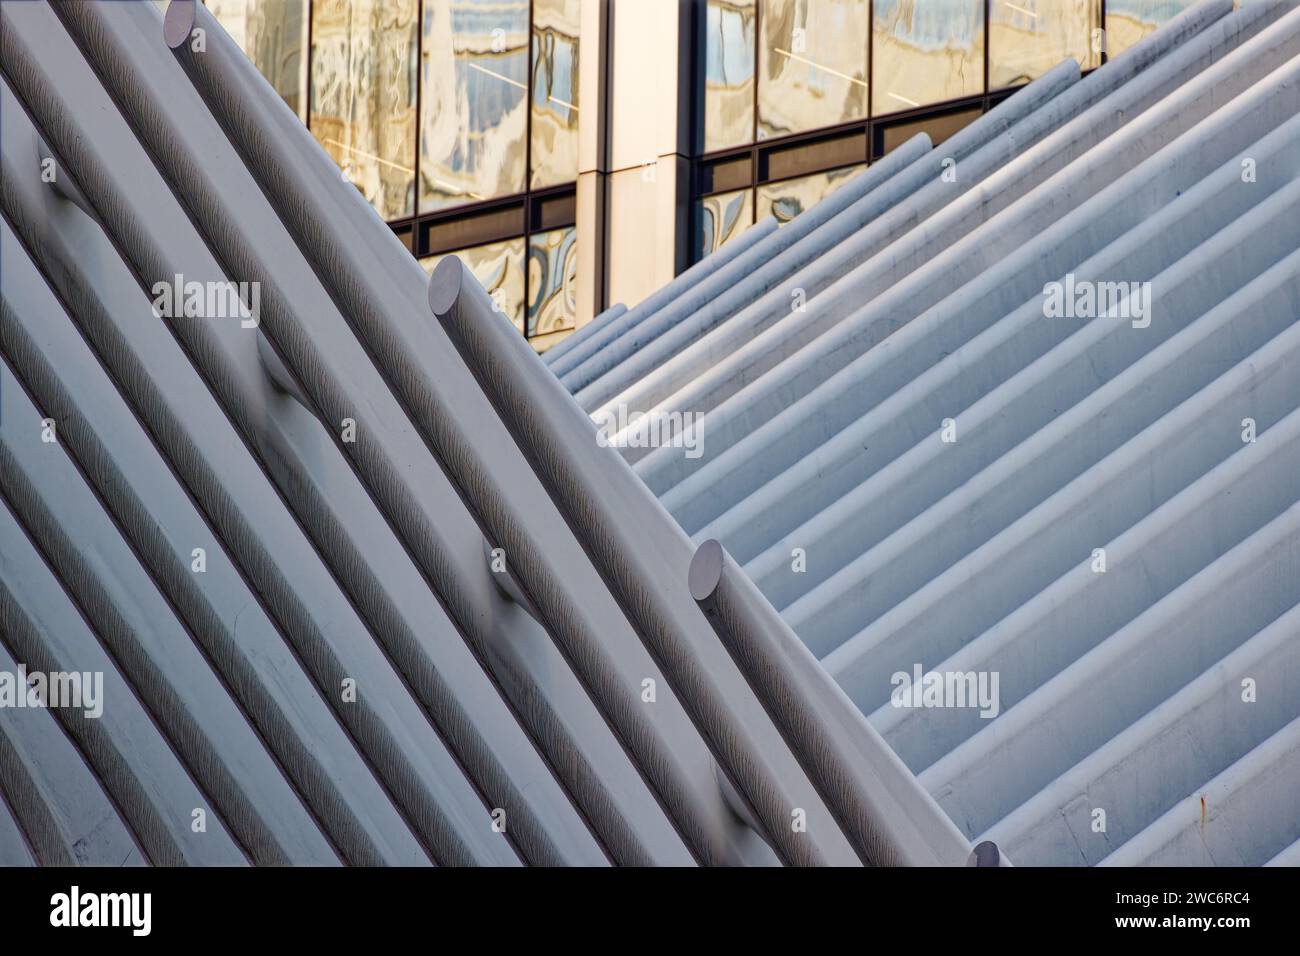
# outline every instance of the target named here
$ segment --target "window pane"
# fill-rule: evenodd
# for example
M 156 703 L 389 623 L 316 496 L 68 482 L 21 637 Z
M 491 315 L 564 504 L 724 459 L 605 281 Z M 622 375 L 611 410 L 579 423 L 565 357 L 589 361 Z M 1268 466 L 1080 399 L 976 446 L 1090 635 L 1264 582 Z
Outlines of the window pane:
M 1068 58 L 1074 58 L 1084 70 L 1099 65 L 1099 57 L 1094 51 L 1094 30 L 1100 30 L 1100 0 L 992 0 L 989 83 L 991 90 L 1024 83 L 1046 72 Z
M 527 334 L 530 339 L 544 340 L 535 344 L 549 346 L 563 337 L 562 333 L 573 329 L 576 324 L 576 281 L 577 261 L 576 228 L 568 227 L 546 232 L 532 234 L 529 238 L 528 259 L 528 289 Z
M 1194 5 L 1200 0 L 1106 0 L 1106 30 L 1107 52 L 1112 56 L 1124 51 L 1169 19 Z
M 420 142 L 420 211 L 426 212 L 524 191 L 527 123 L 529 0 L 424 0 L 421 76 L 422 90 Z
M 531 187 L 538 188 L 575 181 L 577 177 L 579 100 L 578 74 L 579 34 L 581 0 L 534 0 L 532 37 L 533 79 L 531 147 Z
M 879 125 L 876 129 L 876 158 L 882 157 L 923 131 L 929 136 L 932 145 L 936 147 L 980 117 L 984 111 L 979 105 L 955 110 L 947 110 L 937 115 L 909 118 Z
M 446 255 L 455 254 L 478 280 L 502 313 L 522 332 L 524 328 L 524 239 L 520 237 L 420 259 L 426 271 L 431 272 Z
M 981 93 L 983 89 L 984 0 L 874 0 L 873 47 L 873 113 L 879 115 Z
M 695 254 L 697 260 L 715 251 L 736 237 L 754 222 L 753 190 L 746 189 L 730 193 L 721 194 L 705 198 L 699 202 L 699 229 Z
M 864 164 L 827 172 L 814 174 L 757 187 L 755 220 L 761 220 L 770 215 L 775 217 L 779 225 L 784 225 L 800 213 L 823 199 L 867 166 Z
M 754 100 L 755 0 L 708 0 L 706 11 L 705 62 L 705 147 L 705 152 L 752 143 L 754 135 Z
M 865 0 L 763 0 L 760 21 L 759 105 L 758 139 L 829 126 L 867 116 L 867 61 L 869 8 Z
M 415 97 L 416 15 L 418 0 L 315 0 L 312 7 L 311 131 L 385 220 L 413 213 L 415 134 Z
M 307 0 L 207 0 L 209 10 L 291 108 L 302 118 L 306 98 L 303 53 L 305 34 L 305 13 Z

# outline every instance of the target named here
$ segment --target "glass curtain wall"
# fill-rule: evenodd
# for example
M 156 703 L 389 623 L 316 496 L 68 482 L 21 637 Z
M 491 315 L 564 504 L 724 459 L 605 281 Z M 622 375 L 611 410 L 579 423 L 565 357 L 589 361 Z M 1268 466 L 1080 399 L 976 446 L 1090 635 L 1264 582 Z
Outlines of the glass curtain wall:
M 308 0 L 207 0 L 207 7 L 300 119 L 306 122 L 306 107 L 308 24 Z
M 706 118 L 703 148 L 706 153 L 750 143 L 754 138 L 756 27 L 756 0 L 708 0 L 705 11 L 704 74 L 704 110 Z
M 546 199 L 571 195 L 577 174 L 579 20 L 582 0 L 206 0 L 212 12 L 374 208 L 405 237 L 430 269 L 440 257 L 456 251 L 495 295 L 504 313 L 541 350 L 574 327 L 576 251 L 570 203 L 548 204 L 549 215 L 535 215 Z
M 573 326 L 575 247 L 573 193 L 577 172 L 579 25 L 582 0 L 205 0 L 216 16 L 360 191 L 427 265 L 456 251 L 497 291 L 511 320 L 541 349 Z M 1197 0 L 698 0 L 703 119 L 693 208 L 697 255 L 714 250 L 769 213 L 784 223 L 915 132 L 924 130 L 940 142 L 1013 90 L 1070 56 L 1088 70 L 1127 48 Z
M 1073 57 L 1085 71 L 1100 65 L 1102 17 L 1100 0 L 993 0 L 990 4 L 989 63 L 989 89 L 1021 85 L 1042 74 L 1067 58 Z
M 482 0 L 478 2 L 425 2 L 420 70 L 421 99 L 420 126 L 420 210 L 425 212 L 517 193 L 524 191 L 528 128 L 529 0 Z
M 314 0 L 311 6 L 311 48 L 308 128 L 382 217 L 392 220 L 413 213 L 415 200 L 416 92 L 414 78 L 419 0 Z
M 978 94 L 984 91 L 985 10 L 982 0 L 874 0 L 872 32 L 873 78 L 872 115 L 882 115 Z
M 1200 0 L 1105 0 L 1106 54 L 1114 56 L 1124 51 L 1172 17 L 1195 5 Z
M 1104 51 L 1116 55 L 1196 0 L 704 0 L 700 49 L 703 120 L 695 215 L 697 255 L 707 254 L 740 234 L 752 222 L 772 213 L 781 223 L 821 199 L 866 164 L 922 129 L 938 142 L 962 128 L 1013 90 L 1072 56 L 1085 71 L 1101 65 Z
M 757 108 L 756 138 L 761 140 L 839 124 L 868 116 L 868 54 L 869 4 L 860 0 L 761 0 L 759 22 Z

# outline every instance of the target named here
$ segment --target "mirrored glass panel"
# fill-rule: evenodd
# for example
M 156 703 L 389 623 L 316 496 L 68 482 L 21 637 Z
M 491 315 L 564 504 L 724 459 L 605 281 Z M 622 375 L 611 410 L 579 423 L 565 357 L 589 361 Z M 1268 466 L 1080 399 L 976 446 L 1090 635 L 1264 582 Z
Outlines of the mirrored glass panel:
M 770 215 L 775 217 L 779 225 L 783 225 L 833 192 L 852 177 L 866 168 L 865 164 L 796 178 L 757 187 L 754 220 L 760 221 Z
M 1112 57 L 1124 51 L 1172 17 L 1196 4 L 1200 0 L 1106 0 L 1106 51 Z
M 418 0 L 316 0 L 312 5 L 312 41 L 310 129 L 313 134 L 385 220 L 399 218 L 414 212 L 415 106 L 415 67 Z
M 984 0 L 874 0 L 872 109 L 875 116 L 983 93 L 984 45 Z
M 527 316 L 527 335 L 541 349 L 553 343 L 575 327 L 577 307 L 576 288 L 577 261 L 576 228 L 568 227 L 530 235 L 528 247 L 527 276 L 528 301 Z
M 426 257 L 420 260 L 426 271 L 431 272 L 442 259 L 451 254 L 457 255 L 492 298 L 497 306 L 522 334 L 524 327 L 524 264 L 525 254 L 523 237 L 482 245 L 450 253 Z
M 954 110 L 947 110 L 937 115 L 914 117 L 879 125 L 876 130 L 876 143 L 874 155 L 879 159 L 923 131 L 929 137 L 932 146 L 939 145 L 984 114 L 982 108 L 977 106 Z
M 828 126 L 863 118 L 867 115 L 869 6 L 865 0 L 763 0 L 759 21 L 760 37 L 758 139 L 763 139 Z
M 307 0 L 208 0 L 207 7 L 263 75 L 300 118 L 305 118 L 306 83 L 304 54 L 307 5 Z
M 578 162 L 578 75 L 579 33 L 581 0 L 533 0 L 532 54 L 533 60 L 531 136 L 531 188 L 541 188 L 576 181 Z
M 426 212 L 524 191 L 527 137 L 529 13 L 529 0 L 425 0 L 422 24 L 420 163 L 420 212 Z
M 989 87 L 995 89 L 1022 84 L 1041 75 L 1068 58 L 1074 58 L 1083 70 L 1098 66 L 1101 41 L 1101 0 L 991 0 Z
M 704 151 L 708 152 L 751 143 L 754 137 L 754 72 L 756 0 L 707 0 L 704 51 L 705 58 Z
M 702 199 L 698 204 L 699 229 L 697 236 L 695 255 L 696 260 L 700 259 L 721 247 L 736 237 L 754 222 L 754 202 L 752 189 L 743 189 L 735 192 L 720 194 Z

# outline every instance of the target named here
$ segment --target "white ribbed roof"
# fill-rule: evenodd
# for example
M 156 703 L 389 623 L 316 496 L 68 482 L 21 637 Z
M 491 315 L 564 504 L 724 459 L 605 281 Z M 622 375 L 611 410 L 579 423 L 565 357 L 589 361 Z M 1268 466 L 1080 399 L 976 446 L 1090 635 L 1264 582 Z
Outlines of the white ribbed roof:
M 544 359 L 598 423 L 627 412 L 694 412 L 703 455 L 638 447 L 633 425 L 623 454 L 695 541 L 718 538 L 968 837 L 994 840 L 1017 864 L 1295 862 L 1300 851 L 1300 270 L 1300 11 L 1294 2 L 1256 2 L 1235 13 L 1228 2 L 1201 4 L 1084 79 L 1067 62 L 937 148 L 920 136 L 772 235 L 760 224 L 639 308 L 610 311 Z M 892 675 L 924 670 L 999 675 L 1000 712 L 892 706 Z M 1151 296 L 1131 313 L 1093 318 L 1048 315 L 1045 292 L 1052 282 L 1075 294 L 1119 283 Z

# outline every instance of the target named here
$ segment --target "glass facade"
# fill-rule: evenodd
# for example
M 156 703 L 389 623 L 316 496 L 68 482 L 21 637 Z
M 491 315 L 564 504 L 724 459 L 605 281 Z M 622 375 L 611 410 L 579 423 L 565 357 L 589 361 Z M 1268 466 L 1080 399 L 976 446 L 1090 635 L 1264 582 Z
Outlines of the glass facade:
M 1106 51 L 1109 56 L 1114 56 L 1124 51 L 1173 16 L 1195 5 L 1200 0 L 1105 0 L 1106 29 Z
M 868 116 L 868 4 L 860 0 L 763 0 L 760 21 L 757 138 L 764 139 L 838 124 Z
M 922 131 L 938 145 L 1000 102 L 1014 90 L 1071 57 L 1090 71 L 1191 5 L 1196 0 L 707 0 L 700 20 L 703 87 L 692 224 L 696 256 L 725 244 L 754 219 L 774 213 L 780 222 L 827 194 L 849 169 L 858 170 Z
M 422 20 L 420 156 L 420 212 L 519 193 L 524 191 L 528 127 L 529 0 L 425 0 Z
M 208 0 L 209 9 L 259 70 L 300 118 L 306 120 L 307 85 L 306 62 L 308 0 Z
M 498 299 L 513 323 L 541 350 L 575 326 L 576 231 L 572 225 L 572 192 L 577 176 L 578 52 L 581 0 L 207 0 L 209 9 L 375 209 L 405 237 L 427 268 L 454 250 Z M 468 237 L 468 245 L 447 249 L 447 238 Z
M 753 190 L 746 189 L 707 197 L 700 202 L 698 231 L 695 258 L 699 259 L 717 250 L 736 237 L 754 222 L 754 199 Z
M 537 189 L 575 181 L 578 169 L 578 121 L 580 107 L 578 85 L 578 42 L 581 0 L 533 0 L 530 158 L 531 164 L 531 188 Z
M 984 91 L 984 0 L 874 0 L 872 36 L 873 75 L 872 112 L 879 115 L 978 94 Z
M 683 257 L 707 255 L 768 214 L 785 223 L 920 130 L 940 144 L 1011 92 L 1071 56 L 1086 70 L 1125 50 L 1197 0 L 693 0 L 685 7 L 699 61 L 688 70 L 694 124 L 685 146 L 658 148 L 665 119 L 645 112 L 667 93 L 656 82 L 666 37 L 656 0 L 619 0 L 600 95 L 621 88 L 619 111 L 595 102 L 594 123 L 605 130 L 596 253 L 579 260 L 576 198 L 579 173 L 580 31 L 591 10 L 582 0 L 205 0 L 212 12 L 369 202 L 427 267 L 455 251 L 499 298 L 503 311 L 540 351 L 576 326 L 579 261 L 592 263 L 598 305 L 637 298 L 662 281 L 663 242 Z M 685 186 L 655 182 L 654 165 L 684 177 Z M 665 204 L 662 189 L 680 190 Z
M 709 154 L 772 139 L 971 98 L 1024 84 L 1071 56 L 1086 70 L 1100 65 L 1103 45 L 1118 53 L 1176 13 L 1192 5 L 1195 0 L 1108 0 L 1103 20 L 1103 0 L 704 0 L 701 44 L 704 118 L 701 153 Z
M 823 199 L 852 177 L 866 168 L 864 164 L 762 185 L 756 189 L 755 221 L 761 220 L 770 215 L 775 217 L 779 225 L 784 225 L 800 213 Z
M 704 151 L 709 152 L 752 142 L 754 137 L 754 109 L 756 0 L 708 0 L 706 8 L 704 55 L 704 110 L 709 119 L 705 129 Z
M 1067 58 L 1074 58 L 1084 70 L 1100 65 L 1102 17 L 1100 0 L 992 0 L 990 14 L 989 59 L 989 86 L 994 89 L 1022 84 L 1042 74 Z
M 313 0 L 311 18 L 311 56 L 309 129 L 383 218 L 392 219 L 411 214 L 414 208 L 415 81 L 416 33 L 418 0 Z
M 771 215 L 782 226 L 833 192 L 852 177 L 866 168 L 864 163 L 761 185 L 754 189 L 744 189 L 708 196 L 697 202 L 694 256 L 697 260 L 721 247 L 738 236 L 750 225 Z
M 379 214 L 412 243 L 412 249 L 430 269 L 442 255 L 455 250 L 498 295 L 512 321 L 539 348 L 556 341 L 575 325 L 573 286 L 576 234 L 571 222 L 578 161 L 580 0 L 205 0 L 210 10 Z M 447 237 L 467 236 L 466 246 L 447 249 Z
M 385 219 L 399 219 L 416 213 L 415 178 L 418 167 L 418 212 L 423 214 L 574 182 L 577 169 L 577 85 L 579 0 L 310 0 L 311 52 L 309 127 Z M 223 21 L 236 24 L 249 17 L 243 10 L 259 6 L 303 12 L 309 0 L 212 0 Z M 254 58 L 266 73 L 270 58 Z
M 566 228 L 530 234 L 528 243 L 526 331 L 527 337 L 542 349 L 575 327 L 577 251 L 575 227 Z

